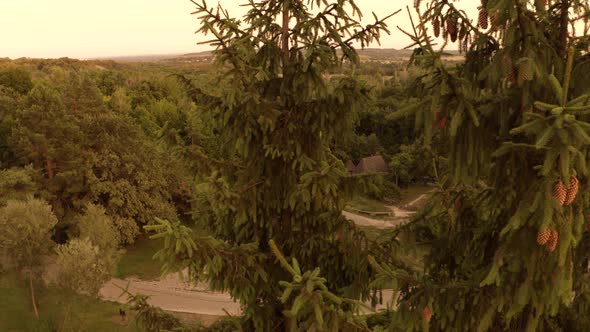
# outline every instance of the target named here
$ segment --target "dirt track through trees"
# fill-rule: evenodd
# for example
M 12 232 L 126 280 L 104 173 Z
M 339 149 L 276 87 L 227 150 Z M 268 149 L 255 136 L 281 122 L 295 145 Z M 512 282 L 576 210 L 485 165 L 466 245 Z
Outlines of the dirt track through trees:
M 105 300 L 123 303 L 127 303 L 127 296 L 122 294 L 122 288 L 128 287 L 128 291 L 134 294 L 138 293 L 149 296 L 148 303 L 168 311 L 196 314 L 224 316 L 226 311 L 232 315 L 240 315 L 240 304 L 233 301 L 228 294 L 208 291 L 206 287 L 201 285 L 195 287 L 185 282 L 177 273 L 158 280 L 146 281 L 135 278 L 119 279 L 112 279 L 101 288 L 100 296 Z M 394 206 L 390 206 L 396 218 L 390 220 L 376 219 L 343 211 L 344 216 L 358 225 L 375 227 L 383 229 L 395 227 L 409 220 L 413 212 Z M 425 193 L 407 205 L 412 205 L 426 197 Z M 384 291 L 384 295 L 391 297 L 390 291 Z

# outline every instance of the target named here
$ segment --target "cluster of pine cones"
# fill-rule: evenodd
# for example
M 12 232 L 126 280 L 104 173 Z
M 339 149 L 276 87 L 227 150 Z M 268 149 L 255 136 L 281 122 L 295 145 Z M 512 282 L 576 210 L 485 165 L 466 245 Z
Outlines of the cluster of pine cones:
M 494 32 L 498 31 L 500 23 L 500 18 L 499 13 L 500 12 L 496 11 L 490 14 L 487 9 L 487 0 L 483 0 L 479 8 L 478 23 L 478 27 L 484 30 L 490 28 L 490 32 Z
M 545 246 L 546 248 L 550 253 L 555 251 L 559 242 L 559 234 L 556 229 L 549 228 L 545 228 L 547 229 L 540 230 L 537 235 L 537 243 L 542 246 Z
M 533 68 L 532 64 L 528 61 L 522 61 L 516 66 L 513 64 L 512 59 L 507 53 L 502 58 L 501 64 L 502 72 L 508 81 L 514 83 L 518 82 L 520 83 L 532 80 L 533 78 Z
M 460 23 L 458 17 L 453 15 L 448 15 L 445 17 L 435 17 L 432 21 L 433 30 L 434 36 L 438 38 L 442 34 L 443 38 L 447 39 L 448 37 L 453 42 L 466 39 L 468 33 L 468 29 L 466 25 Z
M 577 196 L 579 189 L 579 180 L 575 176 L 571 176 L 569 186 L 566 188 L 565 184 L 561 181 L 558 181 L 555 185 L 553 190 L 552 195 L 557 201 L 561 206 L 566 205 L 571 205 Z
M 552 194 L 553 198 L 558 202 L 560 206 L 572 204 L 576 198 L 579 190 L 579 181 L 576 176 L 572 176 L 568 187 L 560 180 L 554 186 Z M 559 242 L 559 235 L 558 231 L 552 228 L 546 228 L 539 231 L 537 235 L 537 243 L 542 246 L 545 246 L 549 252 L 554 252 L 556 249 Z M 571 223 L 571 219 L 565 222 L 567 223 Z M 590 227 L 590 218 L 589 220 L 589 229 Z

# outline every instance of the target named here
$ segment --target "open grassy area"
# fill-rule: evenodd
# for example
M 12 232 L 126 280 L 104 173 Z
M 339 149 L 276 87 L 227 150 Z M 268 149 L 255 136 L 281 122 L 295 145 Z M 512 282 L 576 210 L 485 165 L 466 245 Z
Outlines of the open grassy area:
M 376 200 L 372 199 L 359 195 L 357 195 L 348 203 L 347 208 L 353 211 L 358 210 L 370 212 L 391 212 L 391 210 L 382 203 Z
M 401 189 L 401 199 L 398 206 L 403 206 L 412 202 L 421 196 L 421 195 L 429 193 L 436 189 L 432 186 L 422 185 L 414 185 L 409 187 Z M 421 202 L 423 204 L 427 201 L 425 200 Z
M 121 324 L 118 320 L 118 311 L 121 305 L 102 301 L 88 297 L 68 294 L 56 289 L 49 289 L 40 285 L 36 287 L 37 302 L 40 315 L 40 320 L 35 319 L 32 309 L 29 290 L 26 282 L 14 274 L 5 274 L 0 276 L 0 292 L 1 296 L 0 305 L 0 331 L 6 332 L 35 331 L 102 331 L 115 332 L 140 331 L 130 316 L 127 324 Z
M 133 245 L 127 247 L 124 255 L 119 263 L 116 276 L 123 279 L 132 276 L 145 280 L 150 280 L 158 278 L 160 275 L 160 263 L 153 259 L 154 254 L 163 247 L 163 240 L 161 239 L 152 240 L 143 235 L 138 237 Z

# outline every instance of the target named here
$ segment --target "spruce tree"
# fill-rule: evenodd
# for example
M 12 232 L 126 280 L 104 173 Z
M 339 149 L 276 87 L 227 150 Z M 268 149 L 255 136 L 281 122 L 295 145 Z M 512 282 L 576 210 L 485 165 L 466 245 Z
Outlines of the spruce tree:
M 368 283 L 370 272 L 367 257 L 370 248 L 367 239 L 340 215 L 348 197 L 357 180 L 350 177 L 342 162 L 332 153 L 331 146 L 336 138 L 351 130 L 352 114 L 368 101 L 370 88 L 356 77 L 346 77 L 330 84 L 323 75 L 327 70 L 360 62 L 354 45 L 366 46 L 378 40 L 381 33 L 387 32 L 384 20 L 376 17 L 374 23 L 364 27 L 360 24 L 361 11 L 352 0 L 334 2 L 291 0 L 248 1 L 249 11 L 242 20 L 234 19 L 221 7 L 211 8 L 204 2 L 194 2 L 201 25 L 199 31 L 214 38 L 209 43 L 216 47 L 215 55 L 221 72 L 214 84 L 223 87 L 210 94 L 211 89 L 201 88 L 200 100 L 207 101 L 202 106 L 211 117 L 220 140 L 232 150 L 223 161 L 204 155 L 201 172 L 208 175 L 204 185 L 212 218 L 205 220 L 213 232 L 213 238 L 192 238 L 189 228 L 164 221 L 154 229 L 166 238 L 166 247 L 158 253 L 168 270 L 188 266 L 195 279 L 204 279 L 214 291 L 227 291 L 242 304 L 246 328 L 264 331 L 283 330 L 290 326 L 323 329 L 323 319 L 346 320 L 343 313 L 350 305 L 334 299 L 333 306 L 320 306 L 320 296 L 337 297 L 326 292 L 327 286 L 339 295 L 354 299 L 367 299 L 370 294 Z M 301 290 L 301 280 L 310 280 L 308 285 L 320 294 L 294 301 L 311 305 L 304 316 L 291 310 L 290 321 L 285 320 L 282 302 L 293 302 L 296 294 L 284 293 L 279 281 L 293 279 L 297 285 L 286 286 Z M 302 266 L 294 268 L 277 260 L 278 255 L 299 260 Z M 302 322 L 315 311 L 316 323 Z M 301 274 L 318 266 L 318 271 Z M 269 244 L 272 239 L 274 253 Z
M 399 282 L 401 294 L 398 313 L 393 316 L 391 327 L 420 330 L 424 324 L 437 331 L 511 330 L 524 331 L 586 330 L 590 328 L 583 317 L 588 309 L 588 248 L 587 217 L 589 212 L 588 173 L 590 95 L 588 43 L 588 19 L 590 12 L 587 1 L 567 0 L 543 1 L 483 0 L 479 8 L 478 22 L 473 22 L 449 0 L 439 0 L 425 5 L 418 1 L 417 7 L 425 9 L 408 34 L 415 40 L 414 63 L 427 71 L 416 80 L 416 96 L 421 96 L 421 101 L 394 114 L 398 119 L 412 113 L 427 142 L 439 123 L 450 141 L 449 165 L 450 171 L 425 218 L 426 222 L 417 224 L 432 246 L 423 273 L 413 271 L 412 278 L 399 278 L 400 269 L 374 262 L 383 279 L 388 277 Z M 465 51 L 465 63 L 456 67 L 445 66 L 441 59 L 442 51 L 434 48 L 432 35 L 444 38 L 443 50 L 457 46 Z

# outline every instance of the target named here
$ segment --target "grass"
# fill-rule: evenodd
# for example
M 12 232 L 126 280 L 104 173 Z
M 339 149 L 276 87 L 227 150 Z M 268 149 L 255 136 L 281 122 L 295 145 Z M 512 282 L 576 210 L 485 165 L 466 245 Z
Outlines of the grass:
M 146 236 L 142 236 L 137 238 L 134 244 L 126 248 L 126 251 L 119 264 L 117 271 L 117 277 L 123 279 L 132 276 L 137 277 L 143 280 L 152 280 L 160 277 L 160 263 L 152 258 L 154 254 L 163 247 L 163 240 L 161 239 L 151 240 Z
M 116 332 L 139 331 L 134 322 L 132 317 L 129 317 L 129 322 L 125 326 L 112 320 L 118 318 L 118 311 L 121 305 L 110 302 L 105 302 L 89 297 L 67 294 L 57 289 L 46 288 L 41 285 L 36 286 L 37 303 L 40 315 L 39 321 L 34 317 L 27 283 L 17 275 L 12 273 L 0 275 L 0 293 L 2 297 L 0 304 L 1 317 L 0 322 L 0 331 L 10 332 L 31 331 L 52 331 L 56 330 L 69 331 L 101 331 Z
M 164 239 L 149 239 L 149 235 L 143 234 L 137 238 L 134 244 L 127 247 L 125 252 L 117 268 L 116 277 L 123 279 L 133 276 L 143 280 L 153 280 L 161 277 L 161 265 L 159 261 L 152 259 L 155 253 L 164 247 Z M 198 226 L 194 226 L 193 231 L 196 236 L 206 236 L 210 234 L 202 227 Z
M 391 212 L 391 210 L 382 203 L 376 200 L 372 199 L 360 195 L 356 195 L 348 204 L 346 209 L 354 210 L 359 210 L 369 212 Z
M 427 194 L 436 188 L 432 186 L 420 185 L 415 185 L 407 187 L 401 190 L 401 199 L 398 206 L 403 206 L 410 203 L 415 200 L 423 194 Z

